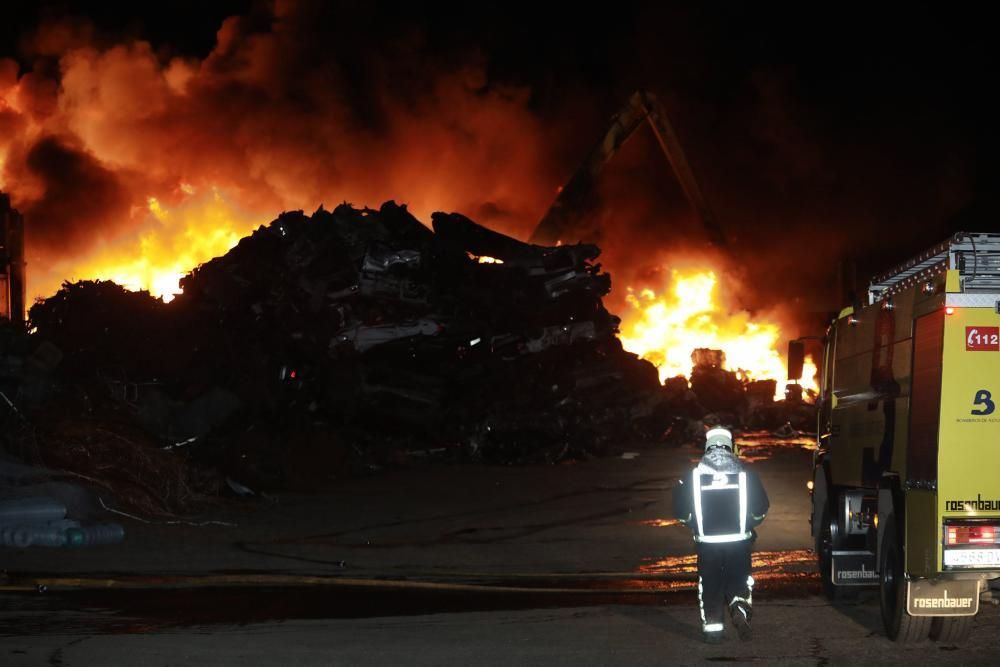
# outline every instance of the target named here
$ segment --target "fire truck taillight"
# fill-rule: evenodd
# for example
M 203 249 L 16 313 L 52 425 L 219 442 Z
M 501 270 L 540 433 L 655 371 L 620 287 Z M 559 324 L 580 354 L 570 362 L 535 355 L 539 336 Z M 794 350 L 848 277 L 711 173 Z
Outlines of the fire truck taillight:
M 954 545 L 996 544 L 1000 535 L 1000 526 L 994 525 L 945 525 L 945 545 Z

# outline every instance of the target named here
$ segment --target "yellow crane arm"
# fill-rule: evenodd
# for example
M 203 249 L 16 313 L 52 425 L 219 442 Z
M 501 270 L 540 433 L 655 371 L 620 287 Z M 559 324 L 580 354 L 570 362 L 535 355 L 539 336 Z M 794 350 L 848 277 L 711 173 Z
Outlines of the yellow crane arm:
M 725 245 L 725 239 L 705 199 L 661 103 L 651 92 L 640 90 L 634 93 L 623 107 L 615 114 L 605 135 L 590 152 L 584 161 L 561 191 L 530 237 L 529 242 L 542 245 L 552 245 L 559 241 L 578 241 L 565 238 L 597 205 L 596 182 L 605 165 L 645 120 L 649 123 L 677 178 L 689 202 L 699 217 L 712 243 L 721 247 Z

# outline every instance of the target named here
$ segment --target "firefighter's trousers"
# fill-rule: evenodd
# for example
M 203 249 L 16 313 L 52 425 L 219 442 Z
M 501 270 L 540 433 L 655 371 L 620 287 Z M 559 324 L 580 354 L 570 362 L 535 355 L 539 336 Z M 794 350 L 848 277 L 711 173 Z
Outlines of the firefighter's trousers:
M 703 630 L 707 633 L 722 632 L 724 628 L 724 617 L 729 608 L 741 601 L 749 612 L 752 601 L 753 579 L 751 575 L 751 553 L 752 539 L 747 539 L 728 543 L 697 543 L 698 569 L 698 585 L 699 601 Z

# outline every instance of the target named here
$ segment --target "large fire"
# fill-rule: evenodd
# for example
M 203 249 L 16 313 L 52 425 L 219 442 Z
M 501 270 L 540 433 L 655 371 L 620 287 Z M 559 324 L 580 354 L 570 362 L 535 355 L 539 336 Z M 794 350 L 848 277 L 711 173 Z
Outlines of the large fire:
M 783 339 L 778 324 L 755 318 L 747 311 L 730 311 L 720 304 L 718 294 L 719 280 L 716 273 L 710 270 L 672 270 L 669 285 L 659 293 L 648 287 L 640 289 L 628 288 L 627 305 L 621 327 L 621 339 L 624 347 L 650 361 L 657 367 L 661 381 L 674 376 L 688 376 L 692 367 L 691 353 L 698 348 L 720 349 L 725 353 L 727 368 L 736 372 L 741 379 L 752 380 L 773 379 L 778 381 L 777 399 L 783 396 L 786 365 L 777 349 Z M 816 365 L 808 357 L 801 382 L 805 389 L 815 389 Z
M 550 160 L 562 142 L 578 143 L 573 133 L 557 133 L 531 110 L 529 89 L 491 84 L 484 63 L 454 68 L 416 67 L 406 53 L 386 53 L 362 92 L 350 77 L 338 77 L 340 60 L 316 62 L 317 50 L 298 35 L 312 15 L 295 3 L 274 3 L 269 25 L 231 16 L 219 28 L 215 45 L 204 58 L 181 57 L 134 38 L 115 45 L 96 38 L 93 30 L 70 20 L 43 23 L 24 43 L 40 66 L 25 67 L 10 59 L 0 59 L 0 184 L 28 220 L 29 298 L 54 294 L 63 280 L 106 279 L 170 300 L 179 290 L 178 279 L 198 265 L 225 253 L 241 238 L 282 210 L 334 205 L 346 199 L 361 204 L 406 198 L 416 216 L 426 220 L 431 210 L 458 210 L 501 232 L 524 238 L 548 202 L 566 167 Z M 718 278 L 710 271 L 675 273 L 670 287 L 639 288 L 629 293 L 622 326 L 622 343 L 658 366 L 661 378 L 690 373 L 692 349 L 700 347 L 723 349 L 729 366 L 747 378 L 784 378 L 779 325 L 726 309 L 717 302 Z M 612 275 L 630 256 L 609 261 Z
M 195 267 L 230 250 L 240 239 L 258 226 L 269 221 L 268 216 L 256 216 L 243 210 L 214 187 L 201 191 L 185 183 L 182 187 L 185 198 L 178 206 L 168 207 L 154 197 L 149 197 L 145 209 L 134 213 L 144 219 L 135 233 L 111 243 L 103 244 L 83 258 L 69 259 L 50 265 L 45 273 L 46 281 L 40 281 L 34 285 L 41 294 L 49 294 L 58 287 L 57 281 L 87 279 L 111 280 L 131 290 L 145 290 L 169 303 L 180 291 L 179 280 Z
M 387 200 L 405 201 L 413 213 L 426 221 L 433 210 L 462 211 L 484 224 L 521 237 L 547 203 L 561 172 L 551 158 L 560 137 L 529 106 L 530 90 L 510 85 L 491 85 L 484 61 L 442 66 L 417 58 L 418 44 L 403 39 L 396 50 L 373 44 L 374 55 L 358 53 L 367 75 L 360 82 L 337 49 L 318 48 L 308 37 L 311 15 L 307 3 L 277 2 L 251 17 L 232 16 L 221 23 L 215 45 L 203 58 L 183 56 L 136 38 L 113 43 L 71 18 L 46 21 L 23 39 L 28 66 L 0 56 L 0 188 L 27 219 L 28 299 L 53 295 L 63 280 L 107 278 L 166 297 L 177 291 L 176 277 L 230 248 L 237 240 L 284 210 L 331 208 L 345 201 L 358 205 L 378 205 Z

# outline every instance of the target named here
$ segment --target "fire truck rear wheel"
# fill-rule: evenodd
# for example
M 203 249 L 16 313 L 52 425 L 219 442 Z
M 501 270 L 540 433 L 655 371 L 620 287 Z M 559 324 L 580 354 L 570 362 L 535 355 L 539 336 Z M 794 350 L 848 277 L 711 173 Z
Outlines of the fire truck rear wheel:
M 880 583 L 880 607 L 884 628 L 889 639 L 901 643 L 919 642 L 928 638 L 931 628 L 932 617 L 916 616 L 909 615 L 906 610 L 906 585 L 903 553 L 898 537 L 894 519 L 890 518 L 886 523 L 880 559 L 879 575 Z
M 932 622 L 930 632 L 930 638 L 938 642 L 955 643 L 959 643 L 965 641 L 968 637 L 972 628 L 974 616 L 963 616 L 959 617 L 935 617 Z

